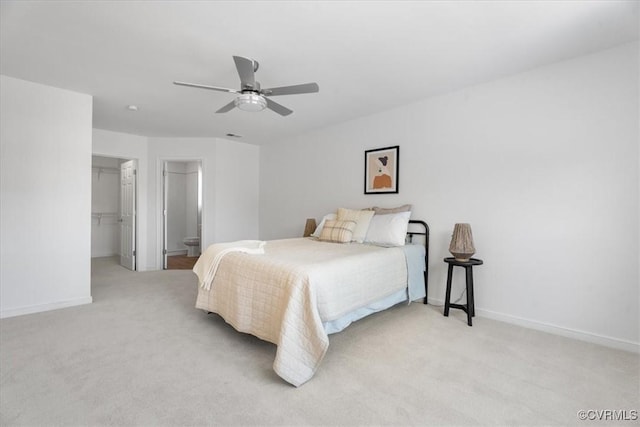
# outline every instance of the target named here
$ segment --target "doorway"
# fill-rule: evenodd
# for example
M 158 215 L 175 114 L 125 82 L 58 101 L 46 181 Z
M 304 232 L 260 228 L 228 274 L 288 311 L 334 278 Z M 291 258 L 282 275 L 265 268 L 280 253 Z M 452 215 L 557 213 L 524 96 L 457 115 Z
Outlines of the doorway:
M 201 252 L 202 238 L 202 160 L 168 160 L 163 162 L 163 269 L 192 269 Z
M 97 156 L 93 155 L 92 160 L 92 206 L 91 258 L 116 257 L 120 265 L 130 270 L 136 270 L 136 233 L 137 161 L 132 159 L 125 159 Z

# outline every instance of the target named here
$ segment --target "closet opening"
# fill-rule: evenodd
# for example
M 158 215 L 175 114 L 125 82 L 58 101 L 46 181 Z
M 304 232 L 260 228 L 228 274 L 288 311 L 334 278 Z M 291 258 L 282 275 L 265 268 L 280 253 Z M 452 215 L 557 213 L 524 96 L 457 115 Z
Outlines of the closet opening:
M 192 269 L 201 252 L 202 244 L 202 217 L 203 213 L 202 192 L 202 160 L 168 160 L 163 162 L 163 247 L 162 252 L 164 269 Z
M 136 253 L 136 246 L 137 166 L 137 161 L 133 159 L 125 159 L 99 156 L 93 155 L 92 160 L 92 167 L 91 258 L 112 257 L 122 266 L 133 271 L 137 270 Z

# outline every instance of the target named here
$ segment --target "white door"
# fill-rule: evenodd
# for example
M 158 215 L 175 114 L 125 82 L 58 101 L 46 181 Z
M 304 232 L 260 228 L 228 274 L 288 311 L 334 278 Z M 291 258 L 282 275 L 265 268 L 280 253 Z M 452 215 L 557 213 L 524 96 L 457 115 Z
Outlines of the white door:
M 122 266 L 132 270 L 136 270 L 136 238 L 135 234 L 136 228 L 136 160 L 131 160 L 120 164 L 120 178 L 121 180 L 120 195 L 120 263 Z
M 168 238 L 168 220 L 167 216 L 168 206 L 168 162 L 165 161 L 163 164 L 163 205 L 162 209 L 163 219 L 163 270 L 168 268 L 167 252 L 168 244 L 167 246 Z

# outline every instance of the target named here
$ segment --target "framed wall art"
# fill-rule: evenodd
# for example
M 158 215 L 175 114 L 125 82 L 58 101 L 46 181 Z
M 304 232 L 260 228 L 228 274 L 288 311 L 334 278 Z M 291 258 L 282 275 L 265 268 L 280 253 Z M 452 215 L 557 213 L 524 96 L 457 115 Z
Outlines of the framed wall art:
M 399 159 L 399 146 L 394 146 L 369 150 L 365 151 L 365 185 L 364 194 L 398 193 Z

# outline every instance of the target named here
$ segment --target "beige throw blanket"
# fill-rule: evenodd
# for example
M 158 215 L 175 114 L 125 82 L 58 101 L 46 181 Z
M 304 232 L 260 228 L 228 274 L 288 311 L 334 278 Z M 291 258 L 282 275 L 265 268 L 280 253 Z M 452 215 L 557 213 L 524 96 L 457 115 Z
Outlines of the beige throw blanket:
M 255 240 L 245 240 L 233 242 L 214 244 L 209 246 L 205 252 L 200 257 L 192 269 L 199 279 L 199 284 L 204 290 L 209 290 L 218 268 L 224 256 L 232 252 L 241 252 L 251 254 L 263 254 L 266 242 Z

